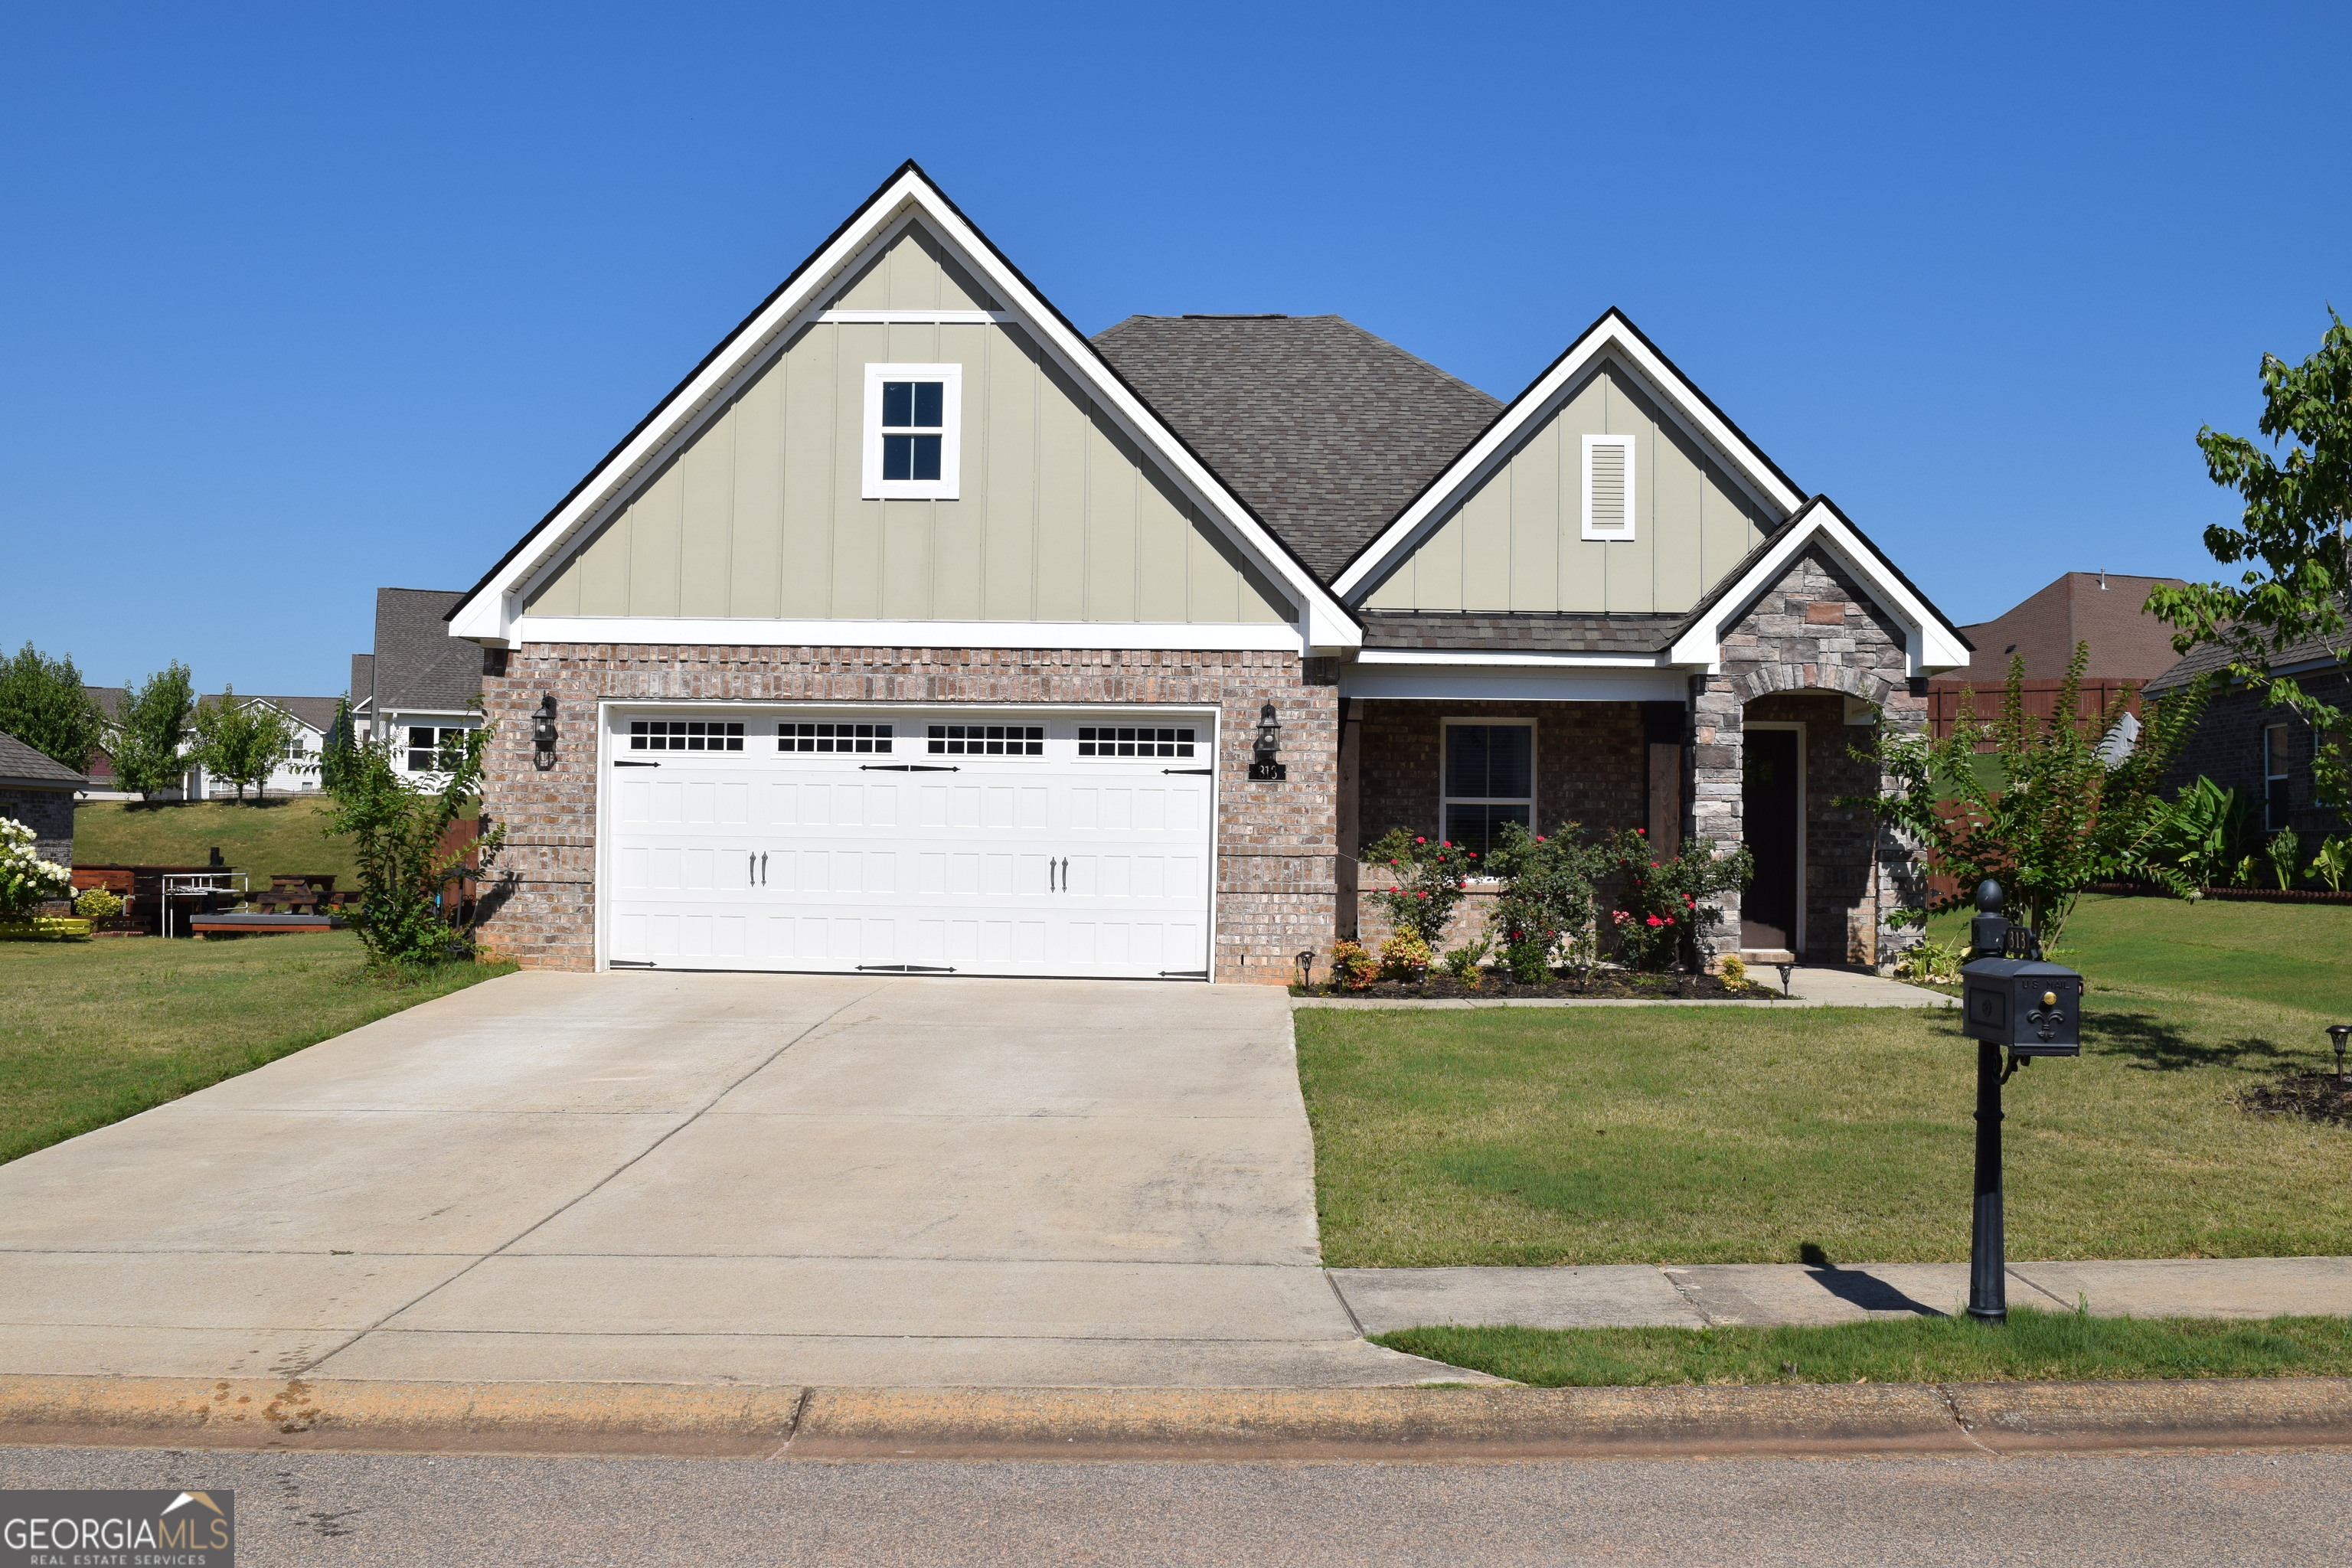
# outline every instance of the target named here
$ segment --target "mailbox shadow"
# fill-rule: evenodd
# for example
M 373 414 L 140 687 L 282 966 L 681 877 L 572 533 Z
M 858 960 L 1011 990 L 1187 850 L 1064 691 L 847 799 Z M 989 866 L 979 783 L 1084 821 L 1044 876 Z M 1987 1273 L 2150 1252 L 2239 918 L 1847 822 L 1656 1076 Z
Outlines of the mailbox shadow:
M 1842 1269 L 1832 1265 L 1825 1268 L 1808 1268 L 1808 1276 L 1830 1293 L 1867 1311 L 1902 1311 L 1927 1317 L 1944 1317 L 1949 1314 L 1909 1297 L 1906 1293 L 1865 1272 Z
M 2298 1058 L 2300 1054 L 2284 1048 L 2265 1037 L 2254 1037 L 2222 1042 L 2198 1042 L 2176 1026 L 2147 1014 L 2097 1012 L 2087 1023 L 2084 1043 L 2133 1058 L 2133 1065 L 2141 1070 L 2173 1071 L 2205 1066 L 2253 1066 L 2278 1065 Z

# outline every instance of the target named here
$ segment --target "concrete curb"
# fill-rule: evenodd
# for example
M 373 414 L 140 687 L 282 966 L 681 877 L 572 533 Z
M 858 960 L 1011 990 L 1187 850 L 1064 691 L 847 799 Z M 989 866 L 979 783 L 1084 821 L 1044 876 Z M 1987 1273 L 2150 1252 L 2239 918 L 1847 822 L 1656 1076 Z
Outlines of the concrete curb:
M 2021 1452 L 2199 1447 L 2297 1447 L 2352 1444 L 2352 1379 L 2200 1380 L 2070 1384 L 1889 1384 L 1622 1388 L 1143 1389 L 915 1389 L 583 1384 L 485 1384 L 0 1376 L 0 1446 L 591 1454 L 726 1458 L 994 1459 L 1489 1458 Z

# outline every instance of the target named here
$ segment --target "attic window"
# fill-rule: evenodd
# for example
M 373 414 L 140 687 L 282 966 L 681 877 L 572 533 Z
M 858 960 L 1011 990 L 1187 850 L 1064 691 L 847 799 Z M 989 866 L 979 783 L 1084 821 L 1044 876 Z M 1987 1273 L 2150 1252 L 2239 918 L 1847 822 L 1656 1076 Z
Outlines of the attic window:
M 868 499 L 952 500 L 958 497 L 961 364 L 869 364 L 866 365 L 864 496 Z
M 1635 537 L 1635 467 L 1632 435 L 1587 435 L 1582 437 L 1583 471 L 1582 476 L 1583 519 L 1581 535 L 1584 540 L 1629 541 Z

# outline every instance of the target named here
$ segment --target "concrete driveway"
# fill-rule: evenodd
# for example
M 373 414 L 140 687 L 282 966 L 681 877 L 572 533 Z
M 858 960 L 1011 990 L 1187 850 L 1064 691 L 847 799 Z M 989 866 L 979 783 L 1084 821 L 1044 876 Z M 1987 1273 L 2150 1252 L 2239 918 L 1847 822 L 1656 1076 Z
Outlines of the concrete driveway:
M 374 1024 L 178 1101 L 0 1168 L 0 1373 L 1021 1385 L 1396 1384 L 1464 1374 L 1363 1342 L 1319 1266 L 1309 1133 L 1297 1081 L 1286 996 L 1259 987 L 857 977 L 530 973 L 497 980 Z

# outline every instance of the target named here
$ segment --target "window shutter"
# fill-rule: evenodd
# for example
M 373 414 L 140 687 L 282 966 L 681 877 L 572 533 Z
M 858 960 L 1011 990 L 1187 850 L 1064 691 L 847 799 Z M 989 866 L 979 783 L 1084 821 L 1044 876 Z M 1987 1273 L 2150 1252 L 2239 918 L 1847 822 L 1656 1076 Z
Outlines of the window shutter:
M 1590 539 L 1625 539 L 1633 537 L 1634 510 L 1632 436 L 1585 436 L 1583 443 L 1584 470 L 1584 500 L 1583 537 Z

